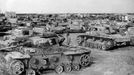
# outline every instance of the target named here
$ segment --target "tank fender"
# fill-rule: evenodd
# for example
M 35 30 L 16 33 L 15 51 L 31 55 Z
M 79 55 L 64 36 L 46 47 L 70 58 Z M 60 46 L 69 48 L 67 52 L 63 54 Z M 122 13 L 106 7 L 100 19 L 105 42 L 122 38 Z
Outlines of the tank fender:
M 11 59 L 21 59 L 30 58 L 30 55 L 19 53 L 21 52 L 11 52 L 7 53 L 7 55 L 5 57 L 5 58 L 7 61 Z

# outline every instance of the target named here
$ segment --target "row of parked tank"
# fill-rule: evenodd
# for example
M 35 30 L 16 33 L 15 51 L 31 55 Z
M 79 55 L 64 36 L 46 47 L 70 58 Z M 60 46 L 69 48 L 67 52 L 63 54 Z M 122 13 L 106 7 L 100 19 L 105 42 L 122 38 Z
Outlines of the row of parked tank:
M 90 54 L 91 54 L 91 51 L 85 47 L 100 49 L 98 50 L 109 50 L 115 47 L 122 46 L 130 45 L 134 45 L 134 36 L 133 31 L 134 33 L 134 27 L 124 27 L 126 28 L 121 30 L 124 32 L 120 32 L 121 29 L 114 29 L 110 26 L 103 26 L 99 25 L 99 26 L 94 25 L 89 27 L 85 34 L 79 35 L 77 37 L 77 42 L 79 46 L 76 47 L 63 45 L 63 43 L 65 39 L 62 35 L 56 33 L 63 31 L 64 33 L 71 32 L 82 32 L 83 28 L 81 29 L 79 25 L 75 27 L 79 26 L 78 30 L 74 27 L 75 29 L 71 31 L 71 29 L 66 28 L 62 30 L 61 27 L 58 31 L 58 29 L 50 30 L 53 32 L 49 32 L 47 31 L 43 28 L 47 26 L 33 26 L 35 27 L 29 26 L 18 26 L 14 28 L 12 28 L 7 32 L 1 33 L 0 48 L 1 63 L 1 67 L 5 67 L 8 72 L 12 75 L 32 75 L 41 74 L 49 69 L 55 70 L 58 74 L 65 72 L 78 71 L 82 68 L 89 66 L 92 62 Z
M 91 54 L 91 51 L 85 47 L 95 48 L 101 50 L 109 50 L 112 48 L 120 46 L 133 45 L 134 45 L 134 35 L 133 33 L 134 27 L 129 27 L 126 29 L 121 33 L 117 30 L 110 28 L 112 27 L 100 26 L 92 26 L 91 29 L 84 34 L 80 35 L 77 36 L 77 39 L 76 39 L 79 46 L 76 47 L 72 46 L 68 46 L 61 44 L 63 43 L 65 39 L 62 35 L 51 32 L 43 32 L 45 31 L 39 32 L 37 28 L 22 27 L 18 27 L 7 32 L 3 34 L 4 33 L 0 33 L 4 36 L 1 37 L 0 44 L 0 52 L 1 62 L 1 66 L 5 67 L 8 72 L 12 75 L 24 75 L 22 74 L 30 75 L 43 74 L 43 72 L 48 70 L 51 69 L 52 69 L 59 74 L 63 72 L 79 71 L 81 68 L 89 66 L 91 63 L 92 62 L 90 54 Z
M 11 30 L 7 32 L 1 37 L 0 44 L 0 55 L 1 59 L 0 64 L 1 62 L 0 67 L 2 67 L 6 68 L 6 71 L 11 75 L 33 75 L 40 74 L 40 75 L 44 73 L 44 71 L 46 71 L 50 69 L 55 71 L 55 72 L 59 74 L 63 72 L 79 71 L 81 69 L 90 65 L 91 63 L 91 55 L 90 57 L 91 52 L 90 50 L 82 47 L 77 47 L 67 46 L 62 44 L 65 39 L 62 35 L 53 33 L 54 32 L 47 32 L 39 33 L 32 28 L 24 27 L 18 27 L 16 28 Z M 2 32 L 1 34 L 3 34 Z

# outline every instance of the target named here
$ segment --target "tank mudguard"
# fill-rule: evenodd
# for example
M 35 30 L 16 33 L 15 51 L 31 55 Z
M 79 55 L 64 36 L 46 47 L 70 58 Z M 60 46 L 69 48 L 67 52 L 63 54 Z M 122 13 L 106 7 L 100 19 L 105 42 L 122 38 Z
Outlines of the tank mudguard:
M 115 41 L 118 42 L 125 42 L 126 40 L 126 42 L 131 40 L 129 39 L 131 38 L 116 38 Z
M 30 58 L 30 55 L 19 53 L 21 52 L 11 52 L 7 53 L 7 55 L 5 57 L 6 60 L 15 59 L 21 59 Z

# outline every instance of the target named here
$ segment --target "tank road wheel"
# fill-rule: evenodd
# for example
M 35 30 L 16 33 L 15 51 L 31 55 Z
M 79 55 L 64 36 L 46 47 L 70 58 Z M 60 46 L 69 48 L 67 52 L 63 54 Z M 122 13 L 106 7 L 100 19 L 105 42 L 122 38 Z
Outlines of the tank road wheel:
M 29 67 L 33 69 L 37 69 L 39 64 L 40 64 L 40 61 L 39 60 L 35 58 L 31 58 L 29 62 Z
M 36 75 L 36 74 L 35 70 L 31 69 L 29 69 L 26 71 L 26 75 Z
M 12 75 L 19 75 L 23 73 L 24 69 L 24 65 L 21 61 L 17 60 L 13 60 L 15 61 L 12 61 L 9 67 L 10 67 L 10 71 Z
M 64 71 L 67 72 L 67 73 L 72 71 L 72 68 L 70 64 L 65 64 L 64 67 Z
M 103 44 L 101 48 L 101 50 L 107 50 L 107 48 L 105 44 Z
M 85 54 L 81 56 L 80 59 L 80 65 L 84 67 L 88 66 L 90 62 L 90 56 Z
M 73 66 L 72 66 L 74 71 L 79 71 L 80 69 L 80 65 L 78 64 L 73 64 Z
M 109 49 L 110 48 L 114 46 L 114 43 L 111 41 L 107 41 L 107 45 Z
M 55 72 L 59 74 L 61 74 L 63 71 L 64 70 L 62 65 L 57 65 L 55 69 Z

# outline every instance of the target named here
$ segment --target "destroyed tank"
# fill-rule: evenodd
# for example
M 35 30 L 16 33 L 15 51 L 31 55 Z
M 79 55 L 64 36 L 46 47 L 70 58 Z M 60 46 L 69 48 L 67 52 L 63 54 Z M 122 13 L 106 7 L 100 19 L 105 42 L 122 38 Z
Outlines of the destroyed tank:
M 7 48 L 1 48 L 0 51 L 0 60 L 1 58 L 0 63 L 0 68 L 6 72 L 6 74 L 5 74 L 4 73 L 4 71 L 2 75 L 6 75 L 8 74 L 9 75 L 25 75 L 27 68 L 27 62 L 29 58 L 30 60 L 30 55 L 25 54 L 14 49 L 18 47 L 9 47 Z
M 50 31 L 55 33 L 58 34 L 63 34 L 65 32 L 67 24 L 65 23 L 61 23 L 56 26 L 52 26 L 50 29 Z
M 85 32 L 85 28 L 84 28 L 83 24 L 69 24 L 64 32 L 65 33 L 84 33 Z
M 33 31 L 33 35 L 36 36 L 38 36 L 46 38 L 53 37 L 57 36 L 57 33 L 49 31 L 43 26 L 39 26 L 41 27 L 34 27 L 32 31 Z
M 94 26 L 91 31 L 90 31 L 85 34 L 77 36 L 77 41 L 79 46 L 83 46 L 87 47 L 94 48 L 102 50 L 109 50 L 115 47 L 125 46 L 130 45 L 134 45 L 134 36 L 133 31 L 134 33 L 134 27 L 130 27 L 123 32 L 120 32 L 120 33 L 116 31 L 112 30 L 113 29 L 109 27 L 97 26 L 96 27 Z
M 8 22 L 7 24 L 6 19 L 2 19 L 0 22 L 0 32 L 5 32 L 12 29 L 12 27 Z
M 45 40 L 42 44 L 41 42 L 38 44 L 31 43 L 31 45 L 27 45 L 23 46 L 22 50 L 20 50 L 25 52 L 23 53 L 30 55 L 31 57 L 28 63 L 30 71 L 27 73 L 29 74 L 35 70 L 38 74 L 42 74 L 44 70 L 45 71 L 49 69 L 52 69 L 59 74 L 63 72 L 63 71 L 67 72 L 71 72 L 72 70 L 76 70 L 76 71 L 80 70 L 80 68 L 89 66 L 91 62 L 90 57 L 90 55 L 91 51 L 84 48 L 79 47 L 75 47 L 63 46 L 59 45 L 59 41 L 57 41 L 57 38 L 44 38 Z M 42 46 L 39 46 L 40 45 Z
M 17 46 L 22 44 L 28 40 L 28 37 L 19 37 L 12 35 L 5 35 L 7 36 L 3 36 L 0 40 L 0 48 L 8 47 L 13 46 Z
M 20 45 L 21 45 L 32 38 L 34 38 L 38 36 L 43 38 L 58 37 L 57 34 L 56 34 L 52 32 L 47 32 L 39 33 L 35 33 L 34 30 L 31 29 L 26 27 L 19 27 L 15 29 L 4 33 L 0 33 L 0 34 L 4 36 L 0 39 L 0 48 L 13 46 Z

